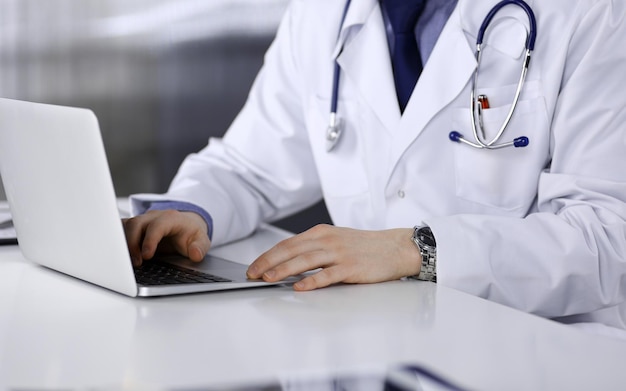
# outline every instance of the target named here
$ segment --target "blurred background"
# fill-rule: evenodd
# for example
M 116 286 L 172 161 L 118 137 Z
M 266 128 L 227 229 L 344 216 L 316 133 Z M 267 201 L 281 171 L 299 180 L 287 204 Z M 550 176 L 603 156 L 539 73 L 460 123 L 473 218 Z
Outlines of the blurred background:
M 90 108 L 98 116 L 117 196 L 141 192 L 164 192 L 184 157 L 206 145 L 209 137 L 222 136 L 242 106 L 256 74 L 261 67 L 264 53 L 271 42 L 289 0 L 0 0 L 0 95 L 10 98 Z M 308 210 L 276 224 L 298 233 L 317 223 L 330 221 L 325 206 L 321 203 Z M 0 186 L 0 199 L 6 198 Z

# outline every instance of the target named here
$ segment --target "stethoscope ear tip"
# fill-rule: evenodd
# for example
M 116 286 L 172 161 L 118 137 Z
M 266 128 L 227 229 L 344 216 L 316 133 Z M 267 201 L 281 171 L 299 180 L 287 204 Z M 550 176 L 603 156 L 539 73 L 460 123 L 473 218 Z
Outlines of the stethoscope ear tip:
M 514 140 L 513 145 L 517 148 L 525 147 L 529 145 L 529 140 L 527 137 L 523 136 L 515 139 Z
M 513 146 L 517 148 L 521 148 L 525 147 L 529 145 L 529 141 L 528 137 L 522 136 L 515 139 L 511 142 L 500 144 L 489 144 L 481 143 L 479 144 L 471 142 L 465 139 L 461 133 L 457 131 L 451 131 L 449 134 L 449 139 L 454 142 L 459 143 L 463 143 L 475 148 L 492 150 L 499 149 L 505 147 Z
M 456 131 L 453 131 L 449 133 L 449 139 L 454 142 L 460 142 L 463 136 L 460 133 Z

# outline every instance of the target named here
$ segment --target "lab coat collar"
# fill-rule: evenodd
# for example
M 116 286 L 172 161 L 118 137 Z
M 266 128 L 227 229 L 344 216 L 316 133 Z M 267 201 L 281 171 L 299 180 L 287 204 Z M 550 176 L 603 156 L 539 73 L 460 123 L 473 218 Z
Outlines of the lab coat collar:
M 388 44 L 382 15 L 378 0 L 355 0 L 346 17 L 346 22 L 342 31 L 344 35 L 345 43 L 336 60 L 340 66 L 343 73 L 342 78 L 342 83 L 352 83 L 359 91 L 368 105 L 376 114 L 385 130 L 390 131 L 396 127 L 400 119 L 400 113 L 397 101 Z
M 353 0 L 349 8 L 338 36 L 337 42 L 332 54 L 333 61 L 337 58 L 341 52 L 347 41 L 351 31 L 355 28 L 362 26 L 366 22 L 373 10 L 378 4 L 378 0 Z M 348 0 L 344 0 L 344 8 L 345 6 L 345 2 Z

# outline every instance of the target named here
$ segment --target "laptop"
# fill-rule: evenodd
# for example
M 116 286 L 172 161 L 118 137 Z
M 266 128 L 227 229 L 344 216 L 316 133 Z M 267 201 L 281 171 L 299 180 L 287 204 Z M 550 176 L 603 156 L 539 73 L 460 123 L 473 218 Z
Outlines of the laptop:
M 293 279 L 272 283 L 246 279 L 246 265 L 210 255 L 197 264 L 178 255 L 145 262 L 146 267 L 159 267 L 161 276 L 149 276 L 146 281 L 138 282 L 135 274 L 146 270 L 133 268 L 127 246 L 103 143 L 95 114 L 87 109 L 36 103 L 0 98 L 0 173 L 4 186 L 20 248 L 25 258 L 35 263 L 68 275 L 129 296 L 157 296 L 258 287 L 294 282 Z

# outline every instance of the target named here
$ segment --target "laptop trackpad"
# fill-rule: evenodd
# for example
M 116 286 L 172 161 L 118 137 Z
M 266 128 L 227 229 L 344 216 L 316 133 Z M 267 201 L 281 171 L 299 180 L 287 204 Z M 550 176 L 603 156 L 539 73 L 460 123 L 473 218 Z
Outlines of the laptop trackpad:
M 246 273 L 248 266 L 231 261 L 226 260 L 212 255 L 208 255 L 200 262 L 194 262 L 184 257 L 178 256 L 158 257 L 159 260 L 171 263 L 183 267 L 226 278 L 235 282 L 242 282 L 247 281 Z

